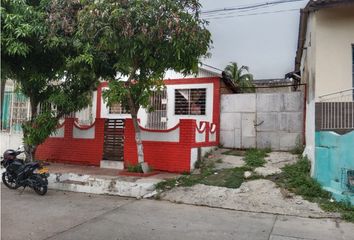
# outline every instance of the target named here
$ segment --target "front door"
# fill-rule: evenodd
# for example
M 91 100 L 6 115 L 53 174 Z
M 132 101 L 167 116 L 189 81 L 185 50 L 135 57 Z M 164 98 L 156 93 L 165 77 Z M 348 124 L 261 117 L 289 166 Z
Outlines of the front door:
M 118 161 L 123 161 L 124 153 L 124 119 L 106 119 L 105 123 L 104 134 L 103 160 Z

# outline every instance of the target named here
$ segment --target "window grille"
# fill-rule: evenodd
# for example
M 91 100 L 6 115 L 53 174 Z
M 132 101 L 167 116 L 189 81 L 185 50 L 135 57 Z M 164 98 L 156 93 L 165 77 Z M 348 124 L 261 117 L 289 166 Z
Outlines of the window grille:
M 122 105 L 121 103 L 116 103 L 112 104 L 109 108 L 109 114 L 128 114 L 131 112 L 123 106 Z
M 198 88 L 196 89 L 176 89 L 175 92 L 175 114 L 178 115 L 205 115 L 206 105 L 206 89 L 204 88 Z
M 9 91 L 4 93 L 4 99 L 2 107 L 2 116 L 1 123 L 2 131 L 6 131 L 14 133 L 18 133 L 22 131 L 22 125 L 29 117 L 30 111 L 29 100 L 24 95 L 20 93 L 16 93 Z
M 29 103 L 27 98 L 22 94 L 16 93 L 14 93 L 14 98 L 13 96 L 14 102 L 13 100 L 12 119 L 12 131 L 17 132 L 21 132 L 22 130 L 22 125 L 28 118 Z

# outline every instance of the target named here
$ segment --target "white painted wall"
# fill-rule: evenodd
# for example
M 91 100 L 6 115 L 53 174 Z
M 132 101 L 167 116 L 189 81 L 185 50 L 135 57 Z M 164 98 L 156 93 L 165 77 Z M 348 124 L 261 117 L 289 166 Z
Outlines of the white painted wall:
M 74 124 L 73 129 L 73 138 L 78 139 L 94 139 L 95 137 L 95 125 L 88 129 L 83 129 L 77 128 Z
M 354 43 L 354 6 L 337 8 L 323 9 L 315 13 L 316 15 L 315 31 L 316 37 L 315 41 L 311 41 L 316 45 L 316 82 L 315 86 L 316 100 L 322 95 L 353 88 L 352 70 L 352 46 Z
M 184 84 L 166 85 L 167 97 L 167 128 L 171 128 L 178 124 L 180 119 L 196 119 L 197 122 L 204 121 L 212 122 L 213 118 L 213 96 L 214 88 L 212 83 L 207 83 L 203 84 Z M 206 115 L 175 115 L 175 89 L 194 89 L 197 88 L 206 88 Z M 101 118 L 131 118 L 130 114 L 110 114 L 108 107 L 102 97 L 101 102 Z M 140 120 L 140 125 L 145 126 L 147 122 L 147 114 L 146 110 L 141 108 L 138 113 L 138 117 Z
M 316 14 L 310 14 L 308 20 L 307 27 L 306 38 L 304 46 L 306 49 L 303 53 L 301 61 L 301 71 L 302 81 L 307 84 L 306 109 L 305 132 L 305 138 L 306 146 L 303 154 L 307 156 L 311 162 L 312 167 L 311 168 L 312 172 L 314 170 L 315 152 L 315 96 L 316 74 L 316 43 L 317 39 L 316 30 L 315 23 L 316 25 Z
M 5 150 L 8 149 L 16 149 L 21 145 L 23 145 L 22 137 L 22 133 L 20 134 L 12 134 L 4 132 L 0 132 L 0 154 L 2 155 Z
M 180 131 L 179 127 L 171 131 L 165 132 L 153 132 L 142 130 L 141 131 L 141 137 L 143 141 L 153 141 L 172 142 L 179 142 L 180 132 Z
M 184 84 L 170 85 L 166 85 L 167 95 L 167 128 L 170 128 L 178 124 L 180 119 L 195 119 L 198 121 L 196 122 L 205 121 L 212 122 L 213 116 L 213 84 L 211 83 L 207 83 L 205 84 Z M 205 115 L 175 115 L 175 90 L 178 89 L 192 89 L 194 88 L 206 88 L 206 106 Z

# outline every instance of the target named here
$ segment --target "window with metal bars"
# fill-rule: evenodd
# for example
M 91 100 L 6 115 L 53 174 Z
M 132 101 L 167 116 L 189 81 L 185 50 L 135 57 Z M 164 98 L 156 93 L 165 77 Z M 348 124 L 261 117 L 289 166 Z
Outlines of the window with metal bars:
M 1 129 L 2 131 L 20 132 L 22 131 L 22 125 L 29 117 L 29 101 L 22 93 L 8 92 L 6 91 L 4 94 L 4 101 L 2 106 L 2 110 Z
M 204 88 L 198 88 L 194 89 L 176 89 L 175 92 L 175 115 L 205 115 L 206 107 L 206 89 Z
M 112 104 L 109 108 L 109 114 L 128 114 L 131 112 L 123 106 L 122 105 L 121 103 L 116 103 Z

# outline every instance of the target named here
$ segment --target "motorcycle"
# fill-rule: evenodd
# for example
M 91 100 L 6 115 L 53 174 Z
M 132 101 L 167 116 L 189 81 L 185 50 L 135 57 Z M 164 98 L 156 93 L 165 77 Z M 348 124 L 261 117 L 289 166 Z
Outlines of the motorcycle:
M 16 150 L 9 149 L 4 152 L 3 157 L 1 164 L 6 170 L 2 175 L 2 181 L 7 188 L 12 189 L 16 189 L 20 187 L 26 188 L 27 186 L 33 189 L 37 194 L 41 195 L 45 195 L 47 191 L 48 187 L 48 182 L 47 178 L 49 177 L 48 169 L 42 163 L 38 162 L 31 162 L 27 163 L 23 160 L 16 157 L 25 151 L 20 151 L 21 146 Z

